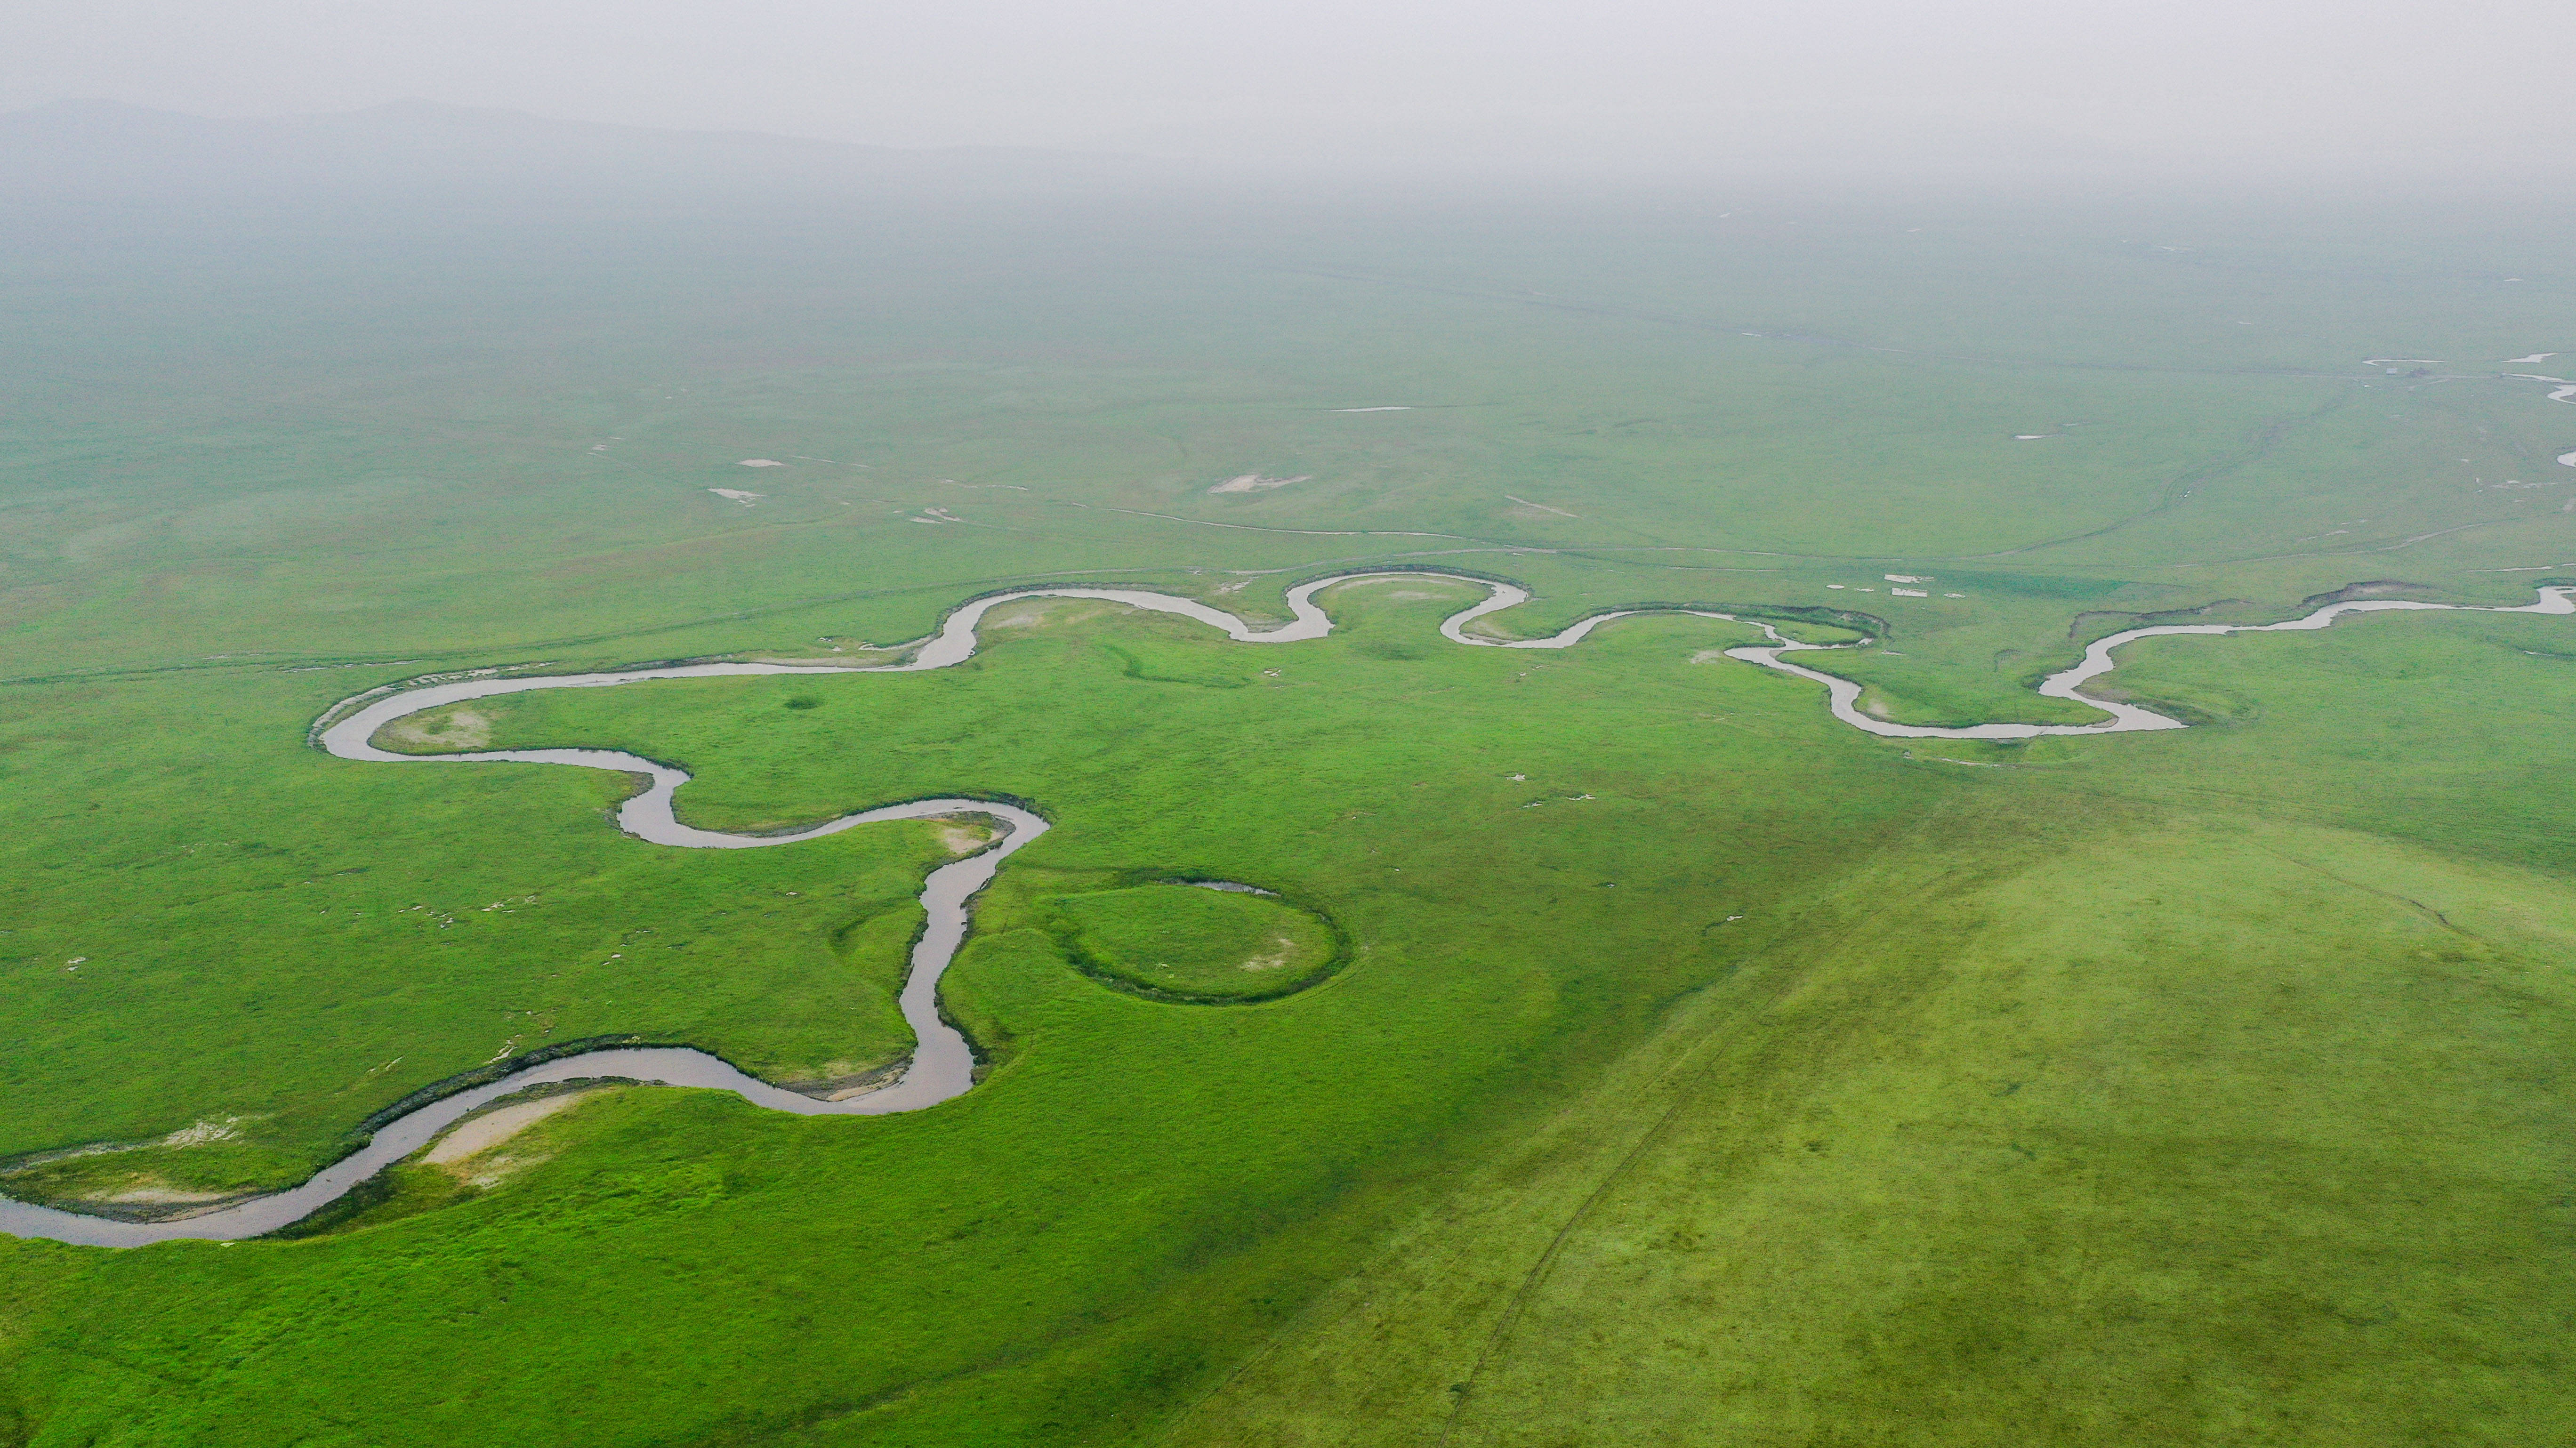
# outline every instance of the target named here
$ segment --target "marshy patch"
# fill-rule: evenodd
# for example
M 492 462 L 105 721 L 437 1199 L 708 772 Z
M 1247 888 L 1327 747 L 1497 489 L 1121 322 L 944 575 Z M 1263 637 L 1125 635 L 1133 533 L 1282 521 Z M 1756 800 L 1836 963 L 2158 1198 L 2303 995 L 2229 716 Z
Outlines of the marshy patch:
M 1048 929 L 1062 952 L 1080 970 L 1106 986 L 1155 999 L 1196 1004 L 1239 1004 L 1274 999 L 1306 989 L 1326 978 L 1344 957 L 1339 931 L 1323 916 L 1256 888 L 1211 889 L 1196 882 L 1162 881 L 1123 888 L 1049 897 L 1045 902 Z
M 463 703 L 388 722 L 378 737 L 389 747 L 409 752 L 462 751 L 482 748 L 490 744 L 496 710 L 476 707 L 475 703 Z

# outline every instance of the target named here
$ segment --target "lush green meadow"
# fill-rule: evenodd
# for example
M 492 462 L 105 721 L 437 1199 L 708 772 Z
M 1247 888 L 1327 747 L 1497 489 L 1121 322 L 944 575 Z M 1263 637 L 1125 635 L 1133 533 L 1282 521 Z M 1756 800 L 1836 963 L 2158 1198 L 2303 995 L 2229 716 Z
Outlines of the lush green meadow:
M 2158 640 L 2126 655 L 2116 690 L 2200 721 L 2191 731 L 2008 744 L 1874 739 L 1831 720 L 1818 687 L 1721 658 L 1749 625 L 1633 618 L 1560 653 L 1456 647 L 1436 625 L 1482 590 L 1419 575 L 1327 589 L 1332 637 L 1273 647 L 1094 602 L 1000 610 L 969 663 L 932 673 L 681 680 L 485 700 L 400 748 L 609 746 L 687 767 L 684 820 L 764 831 L 933 794 L 1033 800 L 1054 827 L 1004 865 L 942 995 L 985 1059 L 973 1092 L 916 1115 L 802 1119 L 666 1087 L 601 1092 L 458 1165 L 417 1159 L 299 1238 L 107 1251 L 0 1239 L 0 1444 L 1439 1444 L 2546 1443 L 2571 1434 L 2567 1052 L 2576 1046 L 2576 810 L 2559 736 L 2576 688 L 2576 622 L 2478 614 L 2369 616 L 2322 633 Z M 920 637 L 963 598 L 1029 582 L 1140 583 L 1272 619 L 1297 581 L 1379 564 L 1515 580 L 1538 597 L 1496 623 L 1525 634 L 1639 603 L 1731 606 L 1877 640 L 1821 660 L 1899 720 L 2084 719 L 2027 685 L 2142 617 L 2267 621 L 2359 581 L 2453 602 L 2517 603 L 2576 574 L 2576 412 L 2498 364 L 2576 342 L 2561 217 L 1753 195 L 1285 203 L 1264 195 L 736 214 L 646 207 L 16 218 L 0 309 L 26 346 L 0 446 L 0 1192 L 124 1210 L 299 1181 L 411 1092 L 562 1041 L 685 1042 L 779 1082 L 838 1083 L 902 1058 L 899 988 L 922 875 L 970 843 L 931 824 L 883 825 L 771 850 L 673 851 L 616 832 L 619 777 L 544 766 L 349 763 L 305 738 L 334 700 L 437 670 L 827 656 Z

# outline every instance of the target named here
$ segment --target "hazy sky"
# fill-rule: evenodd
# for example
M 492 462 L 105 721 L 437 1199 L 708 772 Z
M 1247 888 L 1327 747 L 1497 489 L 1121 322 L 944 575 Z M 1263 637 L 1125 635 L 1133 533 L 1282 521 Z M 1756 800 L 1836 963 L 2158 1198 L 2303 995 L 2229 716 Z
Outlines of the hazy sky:
M 0 0 L 0 109 L 92 96 L 223 116 L 346 109 L 412 96 L 583 119 L 691 128 L 738 128 L 899 145 L 1016 144 L 1323 160 L 1443 158 L 1660 166 L 1775 158 L 2132 158 L 2158 164 L 2568 170 L 2576 145 L 2576 5 L 2566 0 L 1938 0 L 1741 3 L 1737 0 L 1060 0 L 176 0 Z

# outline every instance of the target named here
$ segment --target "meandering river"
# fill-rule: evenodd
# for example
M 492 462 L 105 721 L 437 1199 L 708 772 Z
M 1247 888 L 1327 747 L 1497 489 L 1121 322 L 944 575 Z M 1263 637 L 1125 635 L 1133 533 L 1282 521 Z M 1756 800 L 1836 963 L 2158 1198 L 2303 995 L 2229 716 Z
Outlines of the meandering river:
M 229 1240 L 261 1235 L 297 1221 L 430 1142 L 447 1126 L 498 1098 L 540 1083 L 600 1078 L 729 1090 L 760 1106 L 800 1114 L 876 1115 L 921 1109 L 962 1094 L 972 1085 L 973 1053 L 937 1010 L 937 983 L 967 935 L 972 897 L 993 878 L 1002 860 L 1046 831 L 1045 819 L 1015 805 L 968 799 L 921 800 L 857 813 L 809 829 L 776 835 L 739 835 L 696 829 L 676 820 L 672 799 L 688 773 L 629 753 L 583 749 L 505 750 L 419 755 L 380 750 L 371 741 L 386 724 L 427 710 L 510 693 L 705 677 L 919 671 L 953 666 L 973 655 L 982 619 L 996 606 L 1031 598 L 1093 599 L 1192 618 L 1244 643 L 1277 644 L 1322 638 L 1333 625 L 1313 596 L 1326 587 L 1372 579 L 1447 579 L 1487 588 L 1488 598 L 1443 620 L 1439 632 L 1461 646 L 1562 650 L 1613 620 L 1662 612 L 1742 623 L 1763 631 L 1767 644 L 1727 649 L 1726 656 L 1825 685 L 1831 715 L 1850 726 L 1884 737 L 2003 739 L 2181 729 L 2185 723 L 2139 707 L 2085 696 L 2081 686 L 2115 670 L 2114 652 L 2145 637 L 2321 630 L 2347 614 L 2393 611 L 2467 611 L 2576 615 L 2576 587 L 2544 587 L 2532 605 L 2489 606 L 2360 599 L 2327 605 L 2297 619 L 2265 625 L 2166 625 L 2126 630 L 2094 642 L 2077 665 L 2042 680 L 2040 695 L 2084 703 L 2107 716 L 2087 724 L 1991 723 L 1953 727 L 1898 724 L 1859 711 L 1860 684 L 1790 662 L 1784 655 L 1866 645 L 1820 645 L 1793 641 L 1764 621 L 1708 610 L 1621 610 L 1592 615 L 1545 639 L 1500 639 L 1466 631 L 1477 620 L 1529 601 L 1527 589 L 1490 579 L 1409 571 L 1363 571 L 1315 579 L 1288 590 L 1289 622 L 1265 629 L 1198 601 L 1141 590 L 1069 587 L 1016 590 L 973 600 L 951 613 L 934 635 L 902 649 L 910 657 L 892 664 L 710 663 L 558 676 L 476 677 L 370 691 L 326 710 L 313 734 L 318 745 L 340 759 L 401 764 L 544 763 L 618 771 L 647 781 L 618 811 L 619 828 L 648 842 L 687 848 L 764 848 L 796 843 L 874 822 L 968 815 L 990 818 L 1007 830 L 999 842 L 931 872 L 922 892 L 928 926 L 914 950 L 899 1005 L 918 1042 L 904 1074 L 884 1088 L 846 1100 L 819 1100 L 760 1081 L 708 1054 L 683 1048 L 614 1048 L 546 1060 L 492 1082 L 434 1100 L 379 1128 L 365 1147 L 297 1187 L 177 1220 L 127 1222 L 0 1198 L 0 1233 L 121 1248 L 174 1239 Z

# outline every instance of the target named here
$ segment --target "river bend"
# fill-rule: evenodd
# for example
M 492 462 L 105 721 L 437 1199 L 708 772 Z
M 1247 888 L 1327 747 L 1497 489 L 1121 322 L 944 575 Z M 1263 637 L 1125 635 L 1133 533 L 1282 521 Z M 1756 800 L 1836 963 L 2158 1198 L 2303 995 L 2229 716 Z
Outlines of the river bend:
M 544 763 L 618 771 L 645 783 L 617 812 L 621 830 L 647 842 L 686 848 L 737 849 L 788 845 L 880 821 L 976 815 L 992 819 L 1007 831 L 998 843 L 930 872 L 922 892 L 928 926 L 914 949 L 899 1005 L 917 1043 L 905 1072 L 889 1086 L 846 1100 L 819 1100 L 761 1081 L 704 1052 L 674 1047 L 613 1048 L 551 1059 L 424 1105 L 381 1127 L 364 1147 L 297 1187 L 177 1220 L 133 1223 L 0 1198 L 0 1233 L 121 1248 L 175 1239 L 231 1240 L 261 1235 L 295 1222 L 430 1142 L 447 1126 L 499 1098 L 540 1083 L 610 1079 L 728 1090 L 761 1107 L 804 1115 L 878 1115 L 922 1109 L 962 1094 L 972 1086 L 972 1050 L 938 1012 L 936 986 L 969 931 L 971 898 L 994 877 L 1002 860 L 1046 832 L 1046 820 L 1020 807 L 968 798 L 916 801 L 859 812 L 802 831 L 747 836 L 699 829 L 678 822 L 672 801 L 687 772 L 624 752 L 583 749 L 503 750 L 421 755 L 384 751 L 370 742 L 385 725 L 428 709 L 511 693 L 705 677 L 923 671 L 961 664 L 975 652 L 981 621 L 995 606 L 1032 598 L 1094 599 L 1190 618 L 1245 644 L 1280 644 L 1324 638 L 1333 624 L 1313 597 L 1327 586 L 1370 579 L 1440 578 L 1485 587 L 1488 598 L 1444 619 L 1440 634 L 1460 646 L 1563 650 L 1616 619 L 1661 613 L 1745 623 L 1762 631 L 1768 643 L 1727 649 L 1725 656 L 1821 684 L 1833 718 L 1871 734 L 1892 738 L 2005 739 L 2181 729 L 2185 722 L 2133 705 L 2088 697 L 2081 688 L 2116 669 L 2115 651 L 2151 637 L 2322 630 L 2344 615 L 2403 610 L 2576 615 L 2576 587 L 2543 587 L 2531 605 L 2486 606 L 2362 599 L 2327 605 L 2297 619 L 2262 625 L 2162 625 L 2121 631 L 2090 644 L 2080 662 L 2041 681 L 2039 695 L 2084 703 L 2107 717 L 2085 724 L 1988 723 L 1953 727 L 1910 725 L 1874 718 L 1857 709 L 1861 684 L 1794 663 L 1786 655 L 1858 646 L 1795 642 L 1764 621 L 1700 609 L 1637 609 L 1595 613 L 1544 639 L 1503 639 L 1466 632 L 1471 623 L 1529 601 L 1528 589 L 1491 579 L 1409 570 L 1355 572 L 1311 580 L 1287 591 L 1290 621 L 1265 629 L 1195 600 L 1142 590 L 1074 587 L 1030 588 L 977 598 L 948 614 L 935 634 L 899 650 L 910 657 L 890 665 L 707 663 L 555 676 L 475 677 L 365 693 L 325 711 L 313 737 L 339 759 L 401 764 Z

